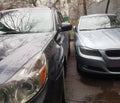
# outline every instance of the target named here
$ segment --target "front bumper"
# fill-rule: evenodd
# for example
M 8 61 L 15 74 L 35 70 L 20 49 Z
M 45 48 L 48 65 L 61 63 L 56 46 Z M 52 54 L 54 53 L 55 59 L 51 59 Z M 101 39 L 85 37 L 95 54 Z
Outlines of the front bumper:
M 85 55 L 81 53 L 79 47 L 77 48 L 76 46 L 76 52 L 77 66 L 79 70 L 84 72 L 97 74 L 112 75 L 120 75 L 120 58 L 111 58 L 106 56 L 104 51 L 102 50 L 100 51 L 101 55 L 101 57 L 91 56 Z

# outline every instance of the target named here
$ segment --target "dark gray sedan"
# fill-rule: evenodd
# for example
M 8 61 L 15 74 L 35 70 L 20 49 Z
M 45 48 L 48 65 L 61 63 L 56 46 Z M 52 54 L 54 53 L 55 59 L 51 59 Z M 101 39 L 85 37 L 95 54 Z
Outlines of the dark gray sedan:
M 93 14 L 95 15 L 82 16 L 79 20 L 78 26 L 74 27 L 75 37 L 75 44 L 77 63 L 77 67 L 79 72 L 82 73 L 86 73 L 105 74 L 120 74 L 120 23 L 116 15 L 112 14 Z
M 0 103 L 56 103 L 63 103 L 65 102 L 64 93 L 64 71 L 66 71 L 66 61 L 68 56 L 69 50 L 69 34 L 68 30 L 71 30 L 72 26 L 68 23 L 65 23 L 63 18 L 60 12 L 53 8 L 43 7 L 39 7 L 41 8 L 25 8 L 5 10 L 0 12 Z

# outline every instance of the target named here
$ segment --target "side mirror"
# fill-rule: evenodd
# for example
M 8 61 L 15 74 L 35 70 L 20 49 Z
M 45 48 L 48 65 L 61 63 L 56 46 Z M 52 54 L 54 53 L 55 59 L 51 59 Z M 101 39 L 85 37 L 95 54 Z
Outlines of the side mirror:
M 73 26 L 73 31 L 76 32 L 77 32 L 77 27 L 75 26 Z
M 72 25 L 70 23 L 66 22 L 64 23 L 62 23 L 61 28 L 61 30 L 62 32 L 72 30 Z

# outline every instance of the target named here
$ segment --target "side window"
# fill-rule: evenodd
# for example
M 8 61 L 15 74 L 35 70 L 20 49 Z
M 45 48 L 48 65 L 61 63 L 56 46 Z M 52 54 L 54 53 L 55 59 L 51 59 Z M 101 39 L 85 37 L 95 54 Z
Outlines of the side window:
M 56 24 L 57 26 L 62 24 L 62 22 L 64 22 L 63 16 L 62 16 L 60 12 L 55 11 L 55 18 Z
M 57 12 L 55 12 L 55 17 L 56 23 L 57 25 L 61 24 L 59 17 Z
M 58 12 L 59 18 L 61 22 L 64 22 L 63 15 L 62 17 L 61 13 Z
M 62 16 L 58 11 L 57 13 L 58 22 L 60 25 L 63 21 L 64 23 L 64 20 Z

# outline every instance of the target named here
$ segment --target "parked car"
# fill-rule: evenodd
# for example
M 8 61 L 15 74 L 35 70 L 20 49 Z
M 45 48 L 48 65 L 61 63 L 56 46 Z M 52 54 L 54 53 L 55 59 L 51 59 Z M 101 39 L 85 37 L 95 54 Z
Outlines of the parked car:
M 77 67 L 78 71 L 82 74 L 87 75 L 84 73 L 91 74 L 96 74 L 111 75 L 115 75 L 120 74 L 120 22 L 116 15 L 112 14 L 95 14 L 91 15 L 85 16 L 80 17 L 78 24 L 75 28 L 74 26 L 75 36 L 75 47 L 76 51 Z
M 64 70 L 66 66 L 66 62 L 69 50 L 69 35 L 68 31 L 72 29 L 72 27 L 69 23 L 65 23 L 62 16 L 60 12 L 53 8 L 44 7 L 40 7 L 38 8 L 24 8 L 5 10 L 0 12 L 0 103 L 56 103 L 63 103 L 65 102 L 64 95 Z

